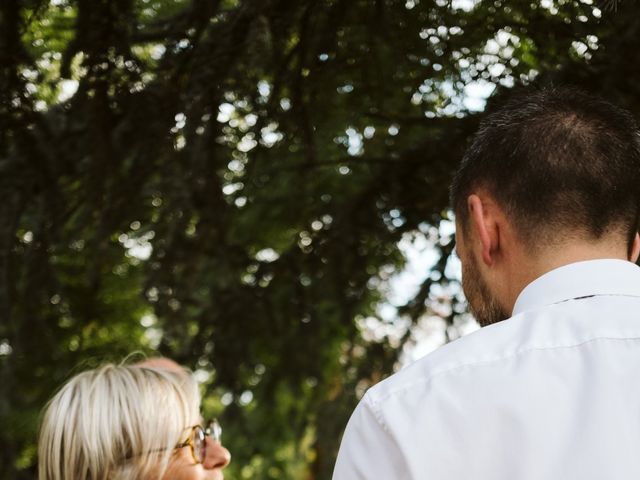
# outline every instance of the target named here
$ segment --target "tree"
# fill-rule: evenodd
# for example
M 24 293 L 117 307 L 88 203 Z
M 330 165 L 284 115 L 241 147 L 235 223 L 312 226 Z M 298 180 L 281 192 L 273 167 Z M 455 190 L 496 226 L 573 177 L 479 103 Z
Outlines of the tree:
M 38 412 L 57 386 L 76 370 L 138 350 L 167 355 L 195 369 L 204 384 L 206 413 L 222 415 L 226 442 L 234 454 L 231 478 L 329 478 L 342 430 L 363 389 L 391 373 L 415 322 L 426 315 L 441 314 L 451 325 L 464 311 L 458 294 L 445 291 L 444 309 L 434 288 L 456 282 L 446 275 L 454 240 L 437 232 L 441 221 L 450 221 L 446 187 L 483 110 L 468 103 L 471 88 L 482 86 L 496 97 L 515 86 L 549 82 L 577 84 L 635 110 L 640 105 L 635 54 L 639 7 L 632 1 L 601 9 L 590 1 L 502 2 L 391 0 L 53 0 L 7 0 L 1 5 L 0 221 L 0 459 L 4 478 L 33 478 Z M 363 334 L 363 318 L 376 318 L 391 275 L 404 265 L 398 242 L 413 235 L 426 235 L 441 256 L 415 297 L 397 311 L 407 322 L 398 339 L 386 334 L 372 340 Z

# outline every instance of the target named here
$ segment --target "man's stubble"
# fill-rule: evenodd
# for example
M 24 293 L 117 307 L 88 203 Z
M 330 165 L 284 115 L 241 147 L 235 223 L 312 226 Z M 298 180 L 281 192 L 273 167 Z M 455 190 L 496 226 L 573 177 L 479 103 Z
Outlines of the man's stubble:
M 488 285 L 481 275 L 478 265 L 478 261 L 473 252 L 468 252 L 465 259 L 461 259 L 462 267 L 462 286 L 469 305 L 470 312 L 482 327 L 501 321 L 509 317 L 509 315 L 502 308 L 495 297 L 491 292 Z

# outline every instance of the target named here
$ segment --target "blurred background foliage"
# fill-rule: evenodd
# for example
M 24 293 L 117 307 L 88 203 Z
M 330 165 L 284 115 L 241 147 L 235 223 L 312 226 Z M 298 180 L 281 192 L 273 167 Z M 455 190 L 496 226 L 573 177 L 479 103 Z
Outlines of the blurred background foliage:
M 195 370 L 205 392 L 204 413 L 220 415 L 234 460 L 227 477 L 239 479 L 329 479 L 341 432 L 364 389 L 395 371 L 427 320 L 440 322 L 445 340 L 455 338 L 468 318 L 457 284 L 447 189 L 453 170 L 488 101 L 517 86 L 550 82 L 577 84 L 637 111 L 640 100 L 638 49 L 640 2 L 596 4 L 594 0 L 492 1 L 452 0 L 2 0 L 0 12 L 0 478 L 34 479 L 38 413 L 57 386 L 75 372 L 138 351 L 169 356 Z M 408 262 L 402 243 L 428 250 L 433 260 L 408 298 L 392 303 L 391 284 Z

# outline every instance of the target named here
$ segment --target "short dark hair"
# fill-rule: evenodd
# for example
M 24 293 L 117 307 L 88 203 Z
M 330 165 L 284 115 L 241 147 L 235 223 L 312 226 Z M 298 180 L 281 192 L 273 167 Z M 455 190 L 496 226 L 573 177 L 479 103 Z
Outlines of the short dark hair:
M 629 112 L 601 99 L 573 88 L 546 87 L 541 89 L 516 92 L 497 110 L 485 117 L 465 154 L 451 186 L 451 201 L 455 212 L 465 226 L 467 222 L 466 198 L 478 187 L 486 188 L 505 211 L 523 242 L 533 247 L 537 243 L 550 243 L 559 232 L 584 235 L 597 240 L 607 232 L 625 233 L 632 242 L 637 230 L 640 205 L 640 134 L 635 120 Z

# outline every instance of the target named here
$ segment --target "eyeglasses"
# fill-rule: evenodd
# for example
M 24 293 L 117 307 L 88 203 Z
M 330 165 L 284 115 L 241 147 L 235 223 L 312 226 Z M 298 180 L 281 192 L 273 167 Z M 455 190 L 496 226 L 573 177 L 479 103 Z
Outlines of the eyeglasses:
M 207 453 L 207 446 L 206 437 L 210 436 L 215 443 L 220 443 L 221 439 L 222 429 L 216 418 L 206 424 L 206 429 L 199 425 L 191 427 L 191 431 L 187 440 L 180 444 L 176 445 L 176 449 L 184 448 L 184 447 L 189 446 L 195 463 L 203 463 Z

